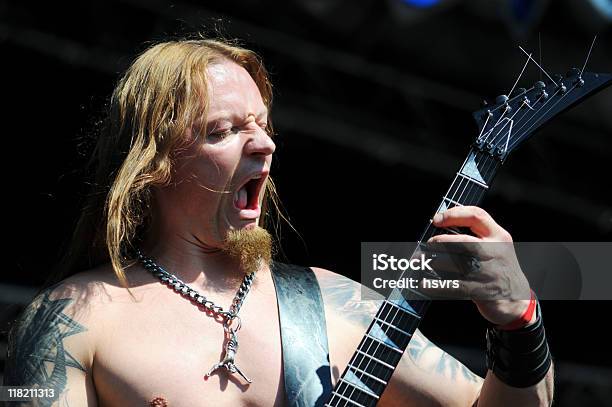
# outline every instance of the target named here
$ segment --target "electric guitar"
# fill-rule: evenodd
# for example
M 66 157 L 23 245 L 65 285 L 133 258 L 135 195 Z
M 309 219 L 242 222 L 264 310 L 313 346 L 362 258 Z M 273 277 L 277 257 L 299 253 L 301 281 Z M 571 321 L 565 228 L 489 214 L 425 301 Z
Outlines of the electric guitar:
M 466 158 L 440 203 L 436 212 L 442 212 L 454 206 L 480 204 L 491 185 L 500 166 L 507 160 L 508 156 L 548 122 L 559 114 L 612 84 L 612 74 L 602 74 L 583 72 L 584 66 L 582 70 L 573 68 L 565 75 L 548 76 L 548 81 L 538 81 L 529 89 L 519 88 L 497 98 L 494 105 L 487 106 L 473 113 L 478 127 L 478 135 L 472 145 Z M 406 288 L 392 290 L 379 309 L 349 363 L 324 406 L 372 407 L 376 405 L 420 322 L 432 301 L 420 292 Z M 430 220 L 418 243 L 440 233 L 461 233 L 454 229 L 441 229 L 434 227 Z M 530 55 L 523 71 L 531 59 Z

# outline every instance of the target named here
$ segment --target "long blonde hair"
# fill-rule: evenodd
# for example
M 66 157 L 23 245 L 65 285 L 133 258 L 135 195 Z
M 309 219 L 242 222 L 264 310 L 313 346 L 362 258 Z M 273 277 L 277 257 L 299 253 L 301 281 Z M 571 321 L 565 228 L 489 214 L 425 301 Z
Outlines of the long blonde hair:
M 98 139 L 91 164 L 96 166 L 92 191 L 78 221 L 70 244 L 57 272 L 47 284 L 56 282 L 83 269 L 90 268 L 109 261 L 122 286 L 128 287 L 125 268 L 133 248 L 140 240 L 149 223 L 152 195 L 151 187 L 165 185 L 171 180 L 172 154 L 185 141 L 184 132 L 207 114 L 207 91 L 206 68 L 210 64 L 223 59 L 231 60 L 246 69 L 258 87 L 265 105 L 270 111 L 272 100 L 272 89 L 268 74 L 259 57 L 253 52 L 228 41 L 197 38 L 169 41 L 152 45 L 138 56 L 119 81 L 112 95 L 106 124 Z M 276 220 L 282 217 L 274 184 L 270 178 L 266 188 L 260 225 L 264 225 L 269 218 L 269 208 L 276 209 Z M 273 133 L 270 120 L 268 132 Z

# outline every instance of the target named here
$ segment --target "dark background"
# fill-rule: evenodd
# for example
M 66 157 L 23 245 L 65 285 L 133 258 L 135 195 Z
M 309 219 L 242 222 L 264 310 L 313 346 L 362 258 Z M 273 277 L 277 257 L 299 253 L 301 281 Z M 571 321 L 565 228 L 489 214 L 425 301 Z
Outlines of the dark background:
M 147 44 L 181 34 L 220 31 L 262 54 L 276 89 L 272 116 L 278 135 L 273 171 L 284 206 L 300 236 L 284 225 L 282 235 L 283 254 L 294 263 L 323 267 L 359 279 L 359 253 L 361 241 L 416 241 L 478 133 L 470 113 L 480 108 L 481 101 L 509 91 L 526 59 L 517 46 L 522 45 L 552 74 L 582 67 L 594 35 L 599 35 L 586 70 L 612 73 L 612 37 L 609 18 L 589 0 L 489 0 L 441 1 L 428 9 L 411 6 L 401 1 L 288 0 L 283 2 L 245 1 L 187 1 L 170 3 L 154 0 L 97 1 L 75 2 L 0 1 L 0 50 L 3 100 L 2 117 L 5 256 L 0 293 L 2 297 L 2 322 L 5 326 L 53 266 L 75 222 L 86 189 L 83 170 L 98 121 L 120 73 Z M 609 161 L 612 156 L 612 92 L 606 90 L 556 119 L 508 160 L 483 205 L 518 241 L 609 241 L 612 236 L 612 214 Z M 612 352 L 604 332 L 612 307 L 610 301 L 554 302 L 543 303 L 547 330 L 558 367 L 558 405 L 602 405 L 612 395 Z M 485 325 L 472 303 L 435 303 L 421 326 L 426 335 L 478 371 L 482 369 Z M 542 76 L 532 63 L 519 86 L 529 87 Z

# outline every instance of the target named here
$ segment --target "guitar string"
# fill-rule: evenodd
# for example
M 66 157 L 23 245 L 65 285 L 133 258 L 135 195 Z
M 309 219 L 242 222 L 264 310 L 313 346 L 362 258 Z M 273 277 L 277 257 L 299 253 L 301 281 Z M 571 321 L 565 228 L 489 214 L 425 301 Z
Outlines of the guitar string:
M 583 73 L 590 58 L 591 52 L 593 48 L 595 42 L 597 38 L 597 35 L 595 35 L 590 47 L 589 51 L 584 64 L 580 72 L 580 76 L 582 76 Z
M 466 200 L 471 201 L 473 198 L 475 203 L 480 199 L 485 192 L 483 188 L 466 179 L 465 181 L 461 178 L 460 182 L 456 185 L 456 177 L 448 191 L 445 196 L 456 202 L 461 202 L 465 194 Z M 482 169 L 484 176 L 487 180 L 486 182 L 489 183 L 492 172 L 497 163 L 495 159 L 484 156 L 482 161 L 475 163 L 479 169 Z M 498 145 L 504 141 L 504 134 L 499 130 L 493 140 L 497 147 Z M 398 324 L 396 321 L 399 310 L 396 310 L 391 322 L 394 326 Z M 527 104 L 522 104 L 517 110 L 513 117 L 517 115 L 521 111 L 525 111 L 524 107 Z M 485 164 L 483 167 L 481 162 L 485 160 Z M 376 351 L 382 345 L 378 344 Z M 459 197 L 457 197 L 457 194 L 460 190 Z M 369 364 L 365 366 L 367 370 Z M 366 351 L 370 351 L 369 347 Z
M 457 186 L 451 195 L 453 200 L 460 199 L 470 185 L 477 187 L 473 183 L 467 180 L 464 181 L 462 177 Z M 346 391 L 342 391 L 342 396 L 348 396 L 348 399 L 352 397 L 357 388 L 356 386 L 349 382 L 351 386 L 350 388 L 347 384 L 346 389 L 351 389 L 350 394 L 346 394 Z M 391 325 L 396 326 L 400 324 L 396 321 L 397 317 L 400 311 L 396 308 L 395 313 L 391 319 Z M 366 363 L 365 367 L 361 367 L 360 369 L 367 372 L 369 367 L 372 362 L 372 359 L 368 359 Z M 368 354 L 370 354 L 371 348 L 375 341 L 370 339 L 371 343 L 364 351 Z M 374 353 L 378 352 L 383 345 L 377 342 L 374 351 Z M 379 326 L 388 336 L 389 330 L 394 328 L 390 327 L 386 329 L 379 324 Z M 381 372 L 377 372 L 375 368 L 372 372 L 372 374 L 379 378 Z M 456 197 L 456 194 L 463 185 L 463 188 L 459 198 Z M 449 189 L 451 192 L 453 186 L 459 176 L 456 175 L 452 185 Z M 388 316 L 392 313 L 389 311 L 387 311 L 387 317 L 384 317 L 384 321 L 388 320 Z M 486 173 L 490 172 L 488 166 L 482 170 Z M 478 188 L 474 188 L 468 194 L 474 191 L 478 191 Z M 491 160 L 487 163 L 495 163 L 495 160 Z M 484 194 L 484 190 L 480 190 L 480 194 Z M 445 195 L 446 196 L 450 195 L 448 191 Z M 350 362 L 354 362 L 354 358 L 352 358 Z M 335 395 L 331 397 L 333 401 Z M 485 155 L 484 159 L 488 158 Z
M 467 180 L 466 179 L 464 184 L 462 177 L 459 183 L 452 194 L 455 199 L 451 198 L 451 199 L 456 200 L 456 193 L 463 187 L 462 191 L 460 195 L 459 201 L 469 186 L 477 187 L 473 183 Z M 491 159 L 487 156 L 483 156 L 483 161 L 488 159 L 486 167 L 483 168 L 483 174 L 485 174 L 485 178 L 489 178 L 490 174 L 491 166 L 495 166 L 497 160 Z M 347 396 L 351 398 L 357 388 L 353 384 L 349 382 L 352 386 L 350 394 L 346 394 L 346 390 L 342 392 L 342 396 Z M 485 193 L 485 190 L 481 188 L 472 188 L 468 193 L 468 195 L 475 191 L 481 195 Z M 399 324 L 395 321 L 400 310 L 396 310 L 396 311 L 392 318 L 392 323 L 394 326 Z M 369 359 L 365 366 L 361 369 L 365 371 L 370 367 L 371 359 Z M 364 349 L 368 355 L 374 341 L 372 339 L 371 342 L 367 349 Z M 372 374 L 379 378 L 380 373 L 373 369 Z M 376 348 L 374 352 L 378 351 L 382 345 L 377 342 Z M 388 334 L 390 329 L 394 328 L 389 328 L 384 332 Z M 480 162 L 476 164 L 480 167 Z M 452 190 L 452 186 L 449 189 L 450 192 Z M 454 184 L 458 175 L 457 175 L 453 184 Z M 449 195 L 448 191 L 445 196 Z M 385 320 L 389 319 L 385 316 Z M 349 389 L 348 385 L 345 389 Z M 350 360 L 353 362 L 354 358 Z M 386 314 L 389 315 L 390 311 Z M 382 329 L 382 327 L 378 326 Z
M 475 191 L 480 191 L 477 194 L 483 195 L 486 191 L 485 189 L 474 183 L 466 179 L 461 193 L 457 199 L 456 194 L 461 187 L 463 182 L 463 176 L 452 194 L 451 200 L 459 203 L 465 192 L 470 188 L 466 195 L 469 199 L 470 194 Z M 494 174 L 497 161 L 491 157 L 484 156 L 483 161 L 489 160 L 485 163 L 486 167 L 483 170 L 484 178 L 488 178 Z M 571 92 L 577 85 L 574 85 L 555 103 L 544 113 L 548 113 L 555 105 L 559 103 L 561 99 Z M 494 142 L 498 148 L 499 143 L 503 141 L 503 136 L 498 140 L 497 139 L 502 133 L 503 128 L 508 124 L 506 123 L 493 139 L 498 141 Z M 541 110 L 550 102 L 560 89 L 559 87 L 555 93 L 555 94 L 534 112 L 537 113 Z M 396 309 L 395 313 L 391 319 L 390 325 L 397 326 L 396 319 L 399 313 L 399 309 Z M 520 112 L 526 104 L 531 110 L 535 110 L 528 105 L 530 104 L 522 103 L 510 120 Z M 459 176 L 457 174 L 443 200 L 448 197 L 448 191 L 451 191 L 456 181 Z M 349 382 L 352 387 L 351 393 L 347 396 L 351 398 L 357 388 L 356 386 Z M 365 367 L 360 370 L 367 371 L 372 359 L 369 359 Z M 371 339 L 371 343 L 365 351 L 368 355 L 372 345 L 375 341 Z M 432 224 L 428 224 L 424 233 L 423 232 L 424 237 L 428 232 Z M 378 351 L 382 345 L 378 341 L 374 352 Z M 533 124 L 527 129 L 527 131 L 531 129 L 540 118 L 537 118 Z M 398 292 L 403 299 L 402 288 Z M 385 335 L 389 333 L 389 329 L 394 329 L 390 327 L 385 331 Z M 499 118 L 497 122 L 492 128 L 493 130 L 500 121 Z M 520 127 L 519 130 L 527 124 L 531 119 L 527 119 L 527 123 Z M 507 108 L 500 117 L 500 118 L 507 113 Z M 482 162 L 476 162 L 477 169 Z M 518 141 L 515 141 L 510 148 L 514 147 Z M 536 101 L 537 104 L 538 102 L 542 96 L 542 94 Z M 342 396 L 346 396 L 346 394 L 343 390 Z M 335 393 L 330 400 L 331 402 L 335 396 Z M 485 127 L 488 120 L 488 116 L 485 122 Z M 351 362 L 354 362 L 354 358 L 351 358 Z M 520 121 L 521 120 L 517 120 L 517 126 Z M 379 323 L 379 328 L 384 329 L 380 325 Z M 385 317 L 385 321 L 387 321 L 388 317 Z M 388 311 L 387 316 L 391 313 Z M 490 180 L 485 182 L 488 184 Z M 478 199 L 482 199 L 481 195 Z M 371 374 L 375 374 L 374 370 Z M 349 389 L 348 385 L 345 389 Z M 520 140 L 520 137 L 516 138 Z M 418 242 L 421 243 L 422 240 Z M 403 272 L 400 277 L 403 275 Z M 465 161 L 463 167 L 465 165 Z
M 555 80 L 548 74 L 546 70 L 544 70 L 542 66 L 531 57 L 531 54 L 529 54 L 520 46 L 519 45 L 519 49 L 528 56 L 528 58 L 534 62 L 542 72 L 544 72 L 547 76 L 557 87 L 559 86 Z
M 531 110 L 532 110 L 537 113 L 545 107 L 553 98 L 556 95 L 560 89 L 560 87 L 558 87 L 558 88 L 554 95 L 540 107 L 537 110 L 532 108 L 528 103 L 524 103 L 520 106 L 518 110 L 513 116 L 514 117 L 525 105 Z M 486 174 L 484 178 L 487 178 L 493 174 L 489 174 L 488 175 L 489 171 L 495 169 L 490 167 L 495 167 L 497 163 L 496 160 L 492 159 L 489 158 L 489 162 L 487 164 L 487 168 L 485 168 L 483 172 Z M 574 85 L 571 89 L 564 94 L 555 104 L 549 108 L 546 112 L 547 113 L 558 104 L 561 100 L 562 99 L 573 90 L 576 86 Z M 475 189 L 476 185 L 472 185 L 472 190 L 468 192 L 467 196 L 470 197 L 469 196 L 473 191 L 477 191 L 480 190 L 480 195 L 482 195 L 486 192 L 484 189 L 480 188 L 476 188 Z M 459 200 L 460 200 L 466 190 L 468 185 L 473 183 L 467 180 L 466 181 L 466 185 L 463 186 L 463 189 L 460 195 Z M 462 179 L 456 189 L 453 193 L 453 197 L 455 197 L 457 192 L 461 186 L 463 179 Z M 351 384 L 352 388 L 351 393 L 349 396 L 349 400 L 357 388 L 349 382 L 348 384 Z M 540 120 L 541 116 L 537 118 L 536 118 L 534 122 L 527 130 L 528 131 Z M 400 310 L 396 310 L 396 312 L 392 319 L 392 325 L 394 326 L 396 324 L 394 322 L 396 317 Z M 514 141 L 510 147 L 511 148 L 512 148 L 519 142 L 521 137 L 517 137 L 516 141 Z M 516 132 L 517 133 L 526 125 L 527 125 L 530 120 L 532 120 L 531 118 L 527 119 L 527 123 L 523 124 Z M 504 133 L 502 133 L 503 127 L 502 127 L 494 138 L 494 140 L 498 138 L 496 137 L 498 136 Z M 426 235 L 431 225 L 430 223 L 426 228 L 424 235 Z M 371 358 L 366 364 L 366 367 L 362 370 L 367 370 L 367 367 L 368 369 L 370 362 Z M 496 147 L 498 147 L 500 142 L 503 140 L 501 139 L 496 141 Z M 450 191 L 456 181 L 457 176 L 455 176 L 455 179 L 449 190 Z M 372 340 L 372 342 L 366 351 L 367 352 L 369 352 L 369 350 L 373 342 Z M 500 121 L 499 119 L 498 122 L 494 125 L 492 129 L 497 126 L 497 125 Z M 501 114 L 500 118 L 507 112 L 507 108 L 502 115 Z M 342 395 L 344 396 L 347 394 L 343 390 Z M 379 343 L 376 348 L 379 349 L 381 345 Z M 536 104 L 539 100 L 543 95 L 537 100 L 536 99 Z M 485 122 L 485 126 L 484 124 L 483 129 L 486 127 L 486 120 Z M 521 120 L 517 120 L 517 126 L 520 121 Z M 334 395 L 330 401 L 332 401 L 335 396 L 336 395 Z M 477 167 L 481 163 L 476 163 Z M 355 361 L 352 357 L 351 362 Z M 346 389 L 350 388 L 348 386 L 344 388 Z M 455 199 L 451 198 L 451 199 L 456 201 L 459 202 Z M 485 155 L 484 159 L 486 160 L 487 158 Z M 505 148 L 508 148 L 507 144 Z M 444 196 L 448 196 L 448 193 Z M 400 295 L 402 295 L 400 289 Z M 555 83 L 556 84 L 557 83 L 553 81 L 553 83 Z M 488 136 L 488 134 L 486 138 L 490 137 Z M 385 316 L 385 320 L 387 319 Z M 387 330 L 388 334 L 389 330 Z M 541 66 L 540 69 L 542 69 Z M 386 314 L 389 315 L 389 313 Z
M 542 115 L 536 119 L 534 121 L 525 131 L 524 136 L 528 132 L 536 125 L 538 121 L 558 104 L 578 86 L 578 82 L 575 82 L 571 88 L 567 89 L 565 93 Z M 520 140 L 516 139 L 513 143 L 511 147 L 512 149 Z M 560 91 L 558 90 L 554 93 L 556 94 Z M 543 104 L 542 109 L 544 106 Z
M 538 109 L 534 112 L 534 116 L 547 106 L 557 95 L 561 90 L 560 86 L 553 94 L 553 95 L 547 98 Z M 522 129 L 532 121 L 537 122 L 542 115 L 539 115 L 539 117 L 535 119 L 529 119 L 524 123 L 516 128 L 516 133 L 519 134 L 521 133 Z M 522 141 L 521 139 L 526 133 L 526 132 L 519 137 L 517 137 L 513 142 L 509 148 L 512 149 L 516 144 L 517 140 Z M 545 97 L 543 93 L 534 103 L 538 103 L 542 97 Z M 551 110 L 550 109 L 544 113 L 544 114 Z M 571 87 L 570 91 L 574 89 Z M 532 127 L 529 128 L 528 130 Z
M 468 200 L 476 197 L 472 197 L 473 193 L 476 192 L 476 196 L 485 194 L 485 190 L 472 182 L 461 178 L 460 182 L 456 184 L 457 175 L 451 186 L 445 195 L 445 198 L 449 198 L 456 202 L 460 202 L 465 194 Z M 491 174 L 491 169 L 496 165 L 496 160 L 484 156 L 483 159 L 486 163 L 484 167 L 481 165 L 483 161 L 475 163 L 479 168 L 482 168 L 483 173 L 488 180 Z M 500 130 L 493 139 L 498 144 L 503 142 L 503 134 Z M 399 310 L 396 309 L 396 311 L 392 318 L 391 323 L 394 325 L 400 325 L 396 321 Z M 383 345 L 377 344 L 375 352 Z M 523 104 L 517 111 L 514 116 L 523 108 Z M 372 343 L 365 351 L 369 352 Z M 367 363 L 365 369 L 369 368 L 369 363 Z M 352 389 L 351 395 L 356 390 Z M 387 331 L 387 334 L 391 328 L 390 327 Z M 459 193 L 459 197 L 457 197 L 457 193 Z M 388 320 L 387 316 L 384 320 Z M 390 311 L 386 314 L 389 315 Z
M 466 180 L 464 182 L 462 177 L 458 185 L 453 182 L 456 188 L 450 188 L 449 191 L 454 191 L 451 193 L 447 192 L 446 196 L 450 195 L 455 198 L 458 191 L 461 190 L 460 196 L 464 194 L 468 188 L 473 183 Z M 375 366 L 371 366 L 372 362 L 372 359 L 366 359 L 366 364 L 362 367 L 362 363 L 358 364 L 355 363 L 355 366 L 366 372 L 370 372 L 376 377 L 380 378 L 382 372 Z M 384 321 L 389 321 L 389 317 L 392 313 L 392 308 L 396 310 L 391 319 L 390 323 L 394 326 L 399 326 L 400 319 L 398 319 L 399 309 L 387 305 L 386 316 L 382 315 Z M 383 345 L 378 342 L 374 344 L 374 340 L 370 339 L 370 344 L 362 350 L 367 354 L 372 356 L 378 353 Z M 341 395 L 350 398 L 353 396 L 357 388 L 353 384 L 349 382 L 352 387 L 346 386 Z M 390 331 L 395 328 L 389 327 L 386 328 L 379 323 L 379 326 L 387 336 Z M 475 191 L 479 189 L 473 188 L 468 193 Z M 486 172 L 489 173 L 488 168 L 486 168 Z M 481 189 L 480 193 L 485 193 Z M 354 358 L 350 361 L 354 363 Z M 351 390 L 347 395 L 347 390 Z M 374 345 L 374 349 L 372 353 L 373 344 Z M 491 161 L 486 162 L 491 164 Z M 400 295 L 403 295 L 400 290 Z M 455 181 L 458 176 L 457 174 Z M 369 370 L 372 367 L 373 369 Z
M 509 99 L 511 95 L 522 76 L 527 66 L 528 65 L 532 54 L 530 54 L 522 69 L 521 73 L 520 73 L 510 91 L 507 96 Z
M 459 203 L 469 186 L 471 188 L 467 193 L 468 198 L 472 192 L 477 191 L 477 194 L 483 195 L 486 192 L 483 188 L 466 179 L 464 180 L 462 176 L 459 183 L 453 191 L 453 188 L 457 179 L 460 176 L 456 175 L 451 186 L 445 195 L 445 198 L 448 198 L 449 191 L 452 191 L 451 200 Z M 488 179 L 491 174 L 489 173 L 493 168 L 496 164 L 496 159 L 489 159 L 486 163 L 486 167 L 482 168 L 484 176 Z M 349 382 L 351 390 L 350 394 L 346 395 L 346 391 L 342 391 L 342 396 L 346 396 L 350 399 L 353 395 L 357 387 Z M 399 321 L 400 320 L 396 321 L 397 317 L 399 313 L 399 309 L 395 309 L 395 313 L 391 319 L 391 323 L 393 326 L 397 326 Z M 375 341 L 370 339 L 370 344 L 365 351 L 369 356 L 372 345 Z M 366 371 L 370 366 L 372 359 L 369 359 L 366 364 L 361 370 Z M 377 342 L 374 352 L 375 353 L 380 350 L 381 344 Z M 500 131 L 493 137 L 493 140 L 496 140 L 505 126 L 505 124 Z M 371 371 L 377 378 L 380 373 L 381 372 Z M 521 105 L 513 117 L 522 109 L 524 105 Z M 388 311 L 387 316 L 383 318 L 386 322 L 388 319 L 388 315 L 392 312 Z M 390 327 L 383 331 L 388 334 L 390 329 L 394 329 Z M 458 199 L 456 195 L 460 188 L 461 192 Z M 482 160 L 486 160 L 489 158 L 485 155 Z M 476 162 L 478 168 L 482 162 Z M 426 229 L 426 233 L 429 228 L 431 224 L 431 222 Z M 502 115 L 506 114 L 508 109 L 506 109 Z M 402 291 L 399 290 L 400 295 L 403 297 Z M 502 140 L 501 139 L 497 141 L 498 145 Z M 384 329 L 380 324 L 379 323 L 379 328 Z M 348 384 L 344 389 L 349 389 Z M 354 358 L 352 358 L 350 362 L 354 362 Z M 497 126 L 497 124 L 492 127 L 492 129 Z M 335 396 L 333 394 L 331 401 Z M 463 167 L 465 165 L 465 161 Z M 486 120 L 485 123 L 486 126 Z M 444 203 L 444 197 L 443 200 Z

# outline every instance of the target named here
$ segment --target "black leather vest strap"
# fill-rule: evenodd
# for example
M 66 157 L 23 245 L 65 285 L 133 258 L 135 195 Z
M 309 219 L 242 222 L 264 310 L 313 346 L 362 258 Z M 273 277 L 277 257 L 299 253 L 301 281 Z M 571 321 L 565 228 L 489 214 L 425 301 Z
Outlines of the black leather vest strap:
M 309 268 L 273 262 L 271 269 L 276 292 L 280 319 L 285 388 L 287 405 L 293 407 L 322 407 L 332 390 L 325 316 L 323 302 L 318 282 L 313 271 Z

